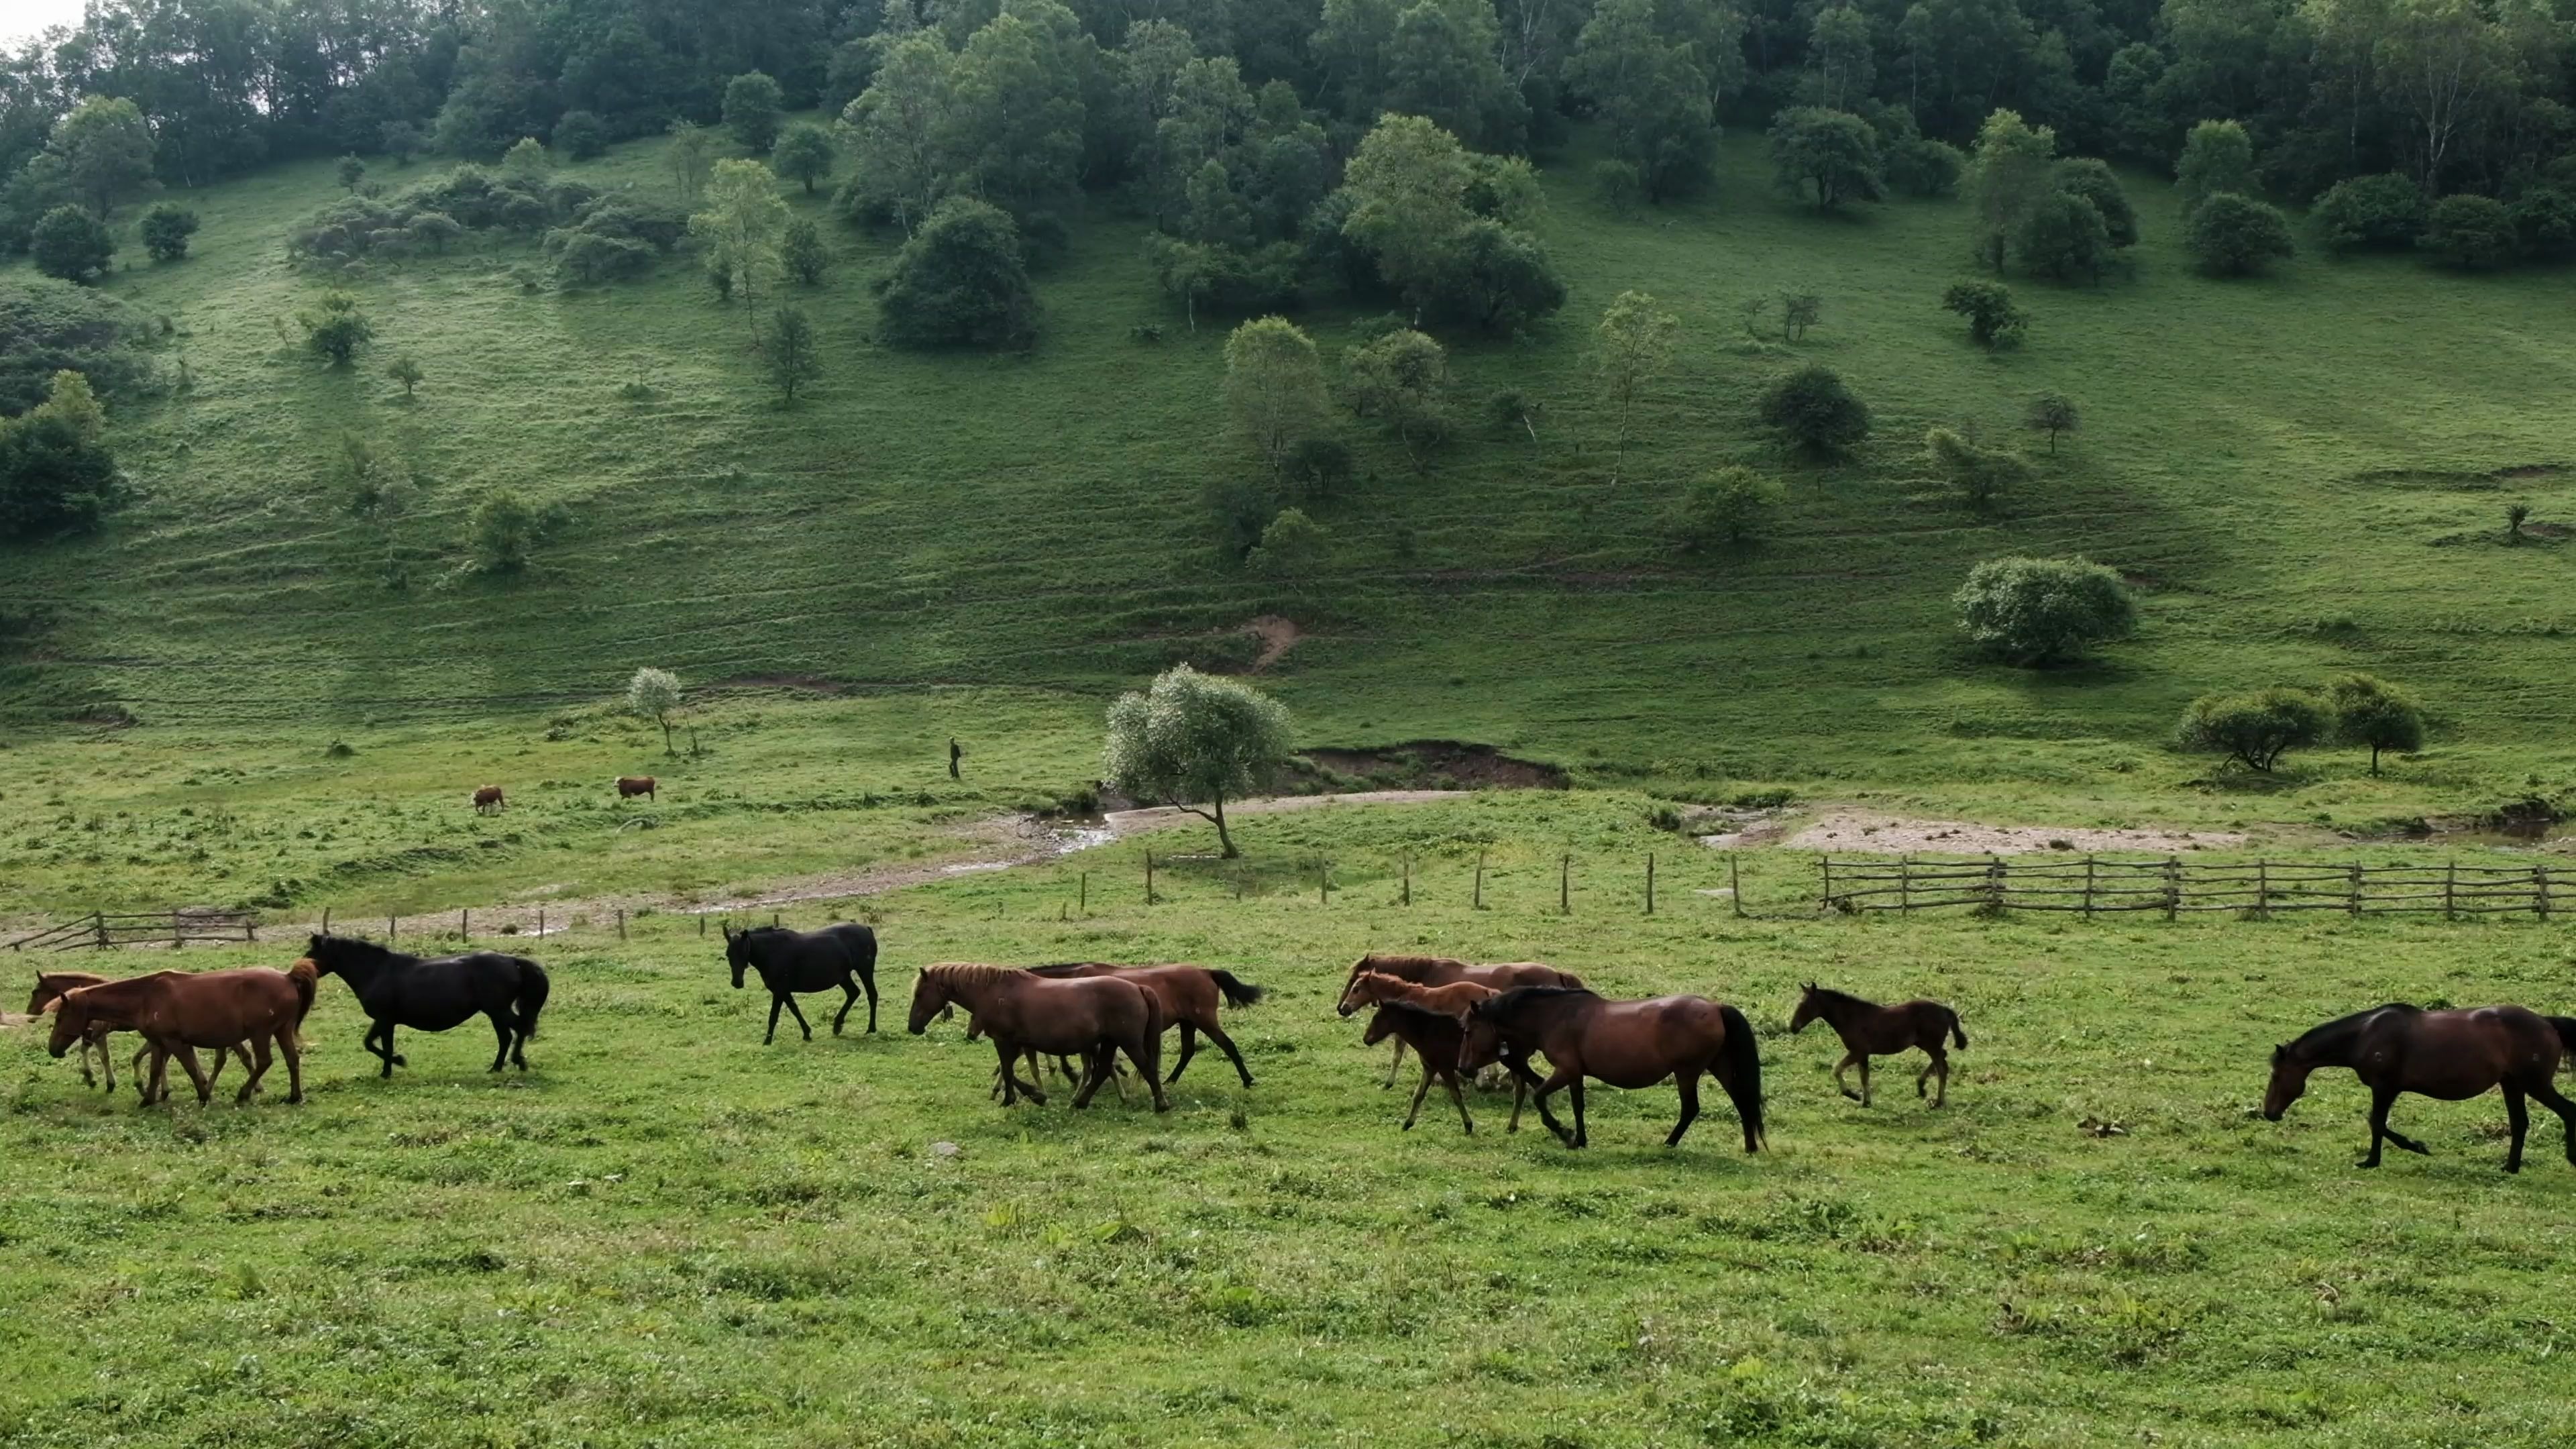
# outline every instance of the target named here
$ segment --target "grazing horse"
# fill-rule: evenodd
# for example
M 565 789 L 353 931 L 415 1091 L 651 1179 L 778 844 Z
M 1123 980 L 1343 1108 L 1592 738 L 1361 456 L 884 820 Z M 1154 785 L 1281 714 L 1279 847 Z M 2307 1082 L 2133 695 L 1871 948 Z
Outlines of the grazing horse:
M 641 796 L 658 801 L 656 793 L 657 782 L 654 776 L 621 776 L 616 781 L 616 789 L 621 800 Z
M 818 992 L 838 987 L 845 993 L 844 1005 L 833 1019 L 832 1032 L 838 1036 L 863 987 L 869 1008 L 867 1032 L 877 1030 L 878 990 L 873 976 L 878 946 L 872 929 L 862 924 L 843 922 L 811 933 L 776 927 L 756 927 L 738 932 L 723 926 L 727 957 L 735 990 L 744 989 L 746 969 L 756 970 L 772 997 L 764 1046 L 772 1043 L 781 1008 L 791 1013 L 809 1043 L 814 1034 L 793 999 L 794 994 Z
M 163 972 L 71 990 L 50 1006 L 56 1018 L 48 1050 L 58 1058 L 97 1027 L 137 1031 L 150 1042 L 153 1055 L 150 1078 L 143 1095 L 146 1104 L 167 1099 L 166 1064 L 177 1054 L 195 1087 L 201 1105 L 211 1101 L 212 1081 L 199 1067 L 194 1048 L 214 1048 L 219 1054 L 247 1041 L 255 1054 L 249 1076 L 237 1094 L 237 1103 L 247 1104 L 271 1064 L 270 1041 L 287 1062 L 291 1081 L 290 1103 L 302 1103 L 300 1025 L 312 1003 L 317 979 L 314 961 L 301 959 L 287 972 L 258 968 L 192 973 Z
M 107 983 L 112 979 L 103 975 L 83 972 L 47 972 L 38 974 L 26 1013 L 30 1016 L 42 1015 L 50 1004 L 71 990 Z M 95 1026 L 81 1041 L 81 1065 L 85 1085 L 96 1086 L 99 1078 L 91 1072 L 91 1058 L 94 1053 L 108 1092 L 114 1092 L 113 1060 L 106 1045 L 112 1027 Z M 217 1051 L 208 1081 L 218 1078 L 229 1056 L 238 1055 L 247 1070 L 252 1059 L 246 1043 L 237 1043 L 228 1051 Z M 147 1042 L 135 1050 L 129 1064 L 130 1072 L 140 1073 L 152 1046 Z M 138 1092 L 148 1092 L 149 1076 L 136 1077 Z
M 2372 1092 L 2370 1154 L 2356 1165 L 2367 1169 L 2380 1166 L 2383 1141 L 2426 1156 L 2429 1149 L 2386 1125 L 2392 1103 L 2402 1091 L 2444 1100 L 2466 1100 L 2502 1086 L 2512 1138 L 2504 1171 L 2520 1171 L 2528 1122 L 2525 1097 L 2540 1101 L 2566 1123 L 2568 1160 L 2576 1165 L 2576 1105 L 2556 1089 L 2553 1080 L 2563 1054 L 2576 1054 L 2576 1018 L 2545 1017 L 2518 1006 L 2429 1011 L 2395 1002 L 2325 1023 L 2275 1049 L 2262 1111 L 2266 1120 L 2277 1121 L 2303 1093 L 2308 1076 L 2319 1067 L 2349 1067 Z
M 1502 991 L 1519 986 L 1546 985 L 1581 988 L 1581 978 L 1539 963 L 1474 964 L 1454 958 L 1372 953 L 1362 957 L 1351 967 L 1339 1013 L 1347 1017 L 1360 1008 L 1349 998 L 1348 987 L 1364 973 L 1375 972 L 1430 987 L 1468 980 Z M 1407 1044 L 1398 1037 L 1383 1088 L 1393 1087 Z
M 380 1077 L 389 1078 L 394 1067 L 408 1064 L 393 1048 L 397 1027 L 443 1033 L 479 1013 L 489 1019 L 499 1041 L 491 1072 L 501 1071 L 506 1059 L 525 1071 L 524 1044 L 537 1034 L 537 1020 L 550 991 L 549 977 L 536 963 L 521 957 L 486 951 L 427 960 L 354 938 L 313 935 L 306 950 L 321 974 L 337 974 L 347 981 L 372 1023 L 362 1045 L 383 1062 Z
M 487 785 L 476 789 L 473 793 L 472 802 L 477 814 L 484 814 L 500 810 L 507 806 L 502 788 L 496 785 Z
M 1940 1087 L 1930 1106 L 1944 1107 L 1949 1074 L 1945 1037 L 1963 1050 L 1969 1045 L 1956 1012 L 1942 1003 L 1917 998 L 1889 1008 L 1808 982 L 1788 1028 L 1794 1036 L 1820 1017 L 1835 1030 L 1847 1052 L 1833 1073 L 1841 1094 L 1866 1106 L 1871 1103 L 1870 1057 L 1921 1048 L 1930 1060 L 1917 1080 L 1918 1099 L 1926 1095 L 1926 1080 L 1937 1074 Z M 1844 1082 L 1844 1072 L 1855 1065 L 1859 1067 L 1861 1090 L 1855 1094 Z
M 1234 1042 L 1218 1025 L 1219 998 L 1239 1008 L 1257 1003 L 1265 993 L 1261 987 L 1245 983 L 1228 971 L 1180 964 L 1123 967 L 1101 963 L 1062 963 L 1028 968 L 1032 974 L 1060 979 L 1112 976 L 1134 982 L 1155 994 L 1167 1025 L 1178 1025 L 1181 1048 L 1179 1058 L 1166 1083 L 1175 1083 L 1197 1050 L 1196 1036 L 1203 1033 L 1221 1049 L 1237 1069 L 1243 1086 L 1250 1089 L 1255 1082 Z
M 1146 1081 L 1158 1113 L 1169 1109 L 1159 1074 L 1159 1041 L 1164 1025 L 1160 1004 L 1152 991 L 1116 976 L 1052 979 L 1009 967 L 974 963 L 939 963 L 923 967 L 916 984 L 907 1030 L 917 1036 L 952 1003 L 965 1009 L 994 1044 L 1004 1076 L 1003 1104 L 1010 1107 L 1023 1094 L 1044 1106 L 1043 1087 L 1018 1080 L 1016 1065 L 1030 1049 L 1057 1055 L 1080 1053 L 1086 1058 L 1087 1076 L 1072 1105 L 1084 1108 L 1112 1068 L 1115 1053 L 1124 1051 Z
M 1699 1113 L 1698 1078 L 1704 1072 L 1714 1074 L 1739 1111 L 1747 1153 L 1757 1150 L 1763 1136 L 1761 1071 L 1757 1041 L 1738 1008 L 1691 995 L 1636 1001 L 1609 1001 L 1583 988 L 1518 987 L 1470 1009 L 1459 1065 L 1470 1071 L 1500 1058 L 1507 1045 L 1544 1053 L 1555 1070 L 1538 1088 L 1534 1099 L 1543 1121 L 1571 1148 L 1587 1146 L 1583 1082 L 1588 1075 L 1620 1088 L 1639 1088 L 1674 1078 L 1683 1110 L 1664 1145 L 1674 1147 Z M 1571 1134 L 1547 1111 L 1546 1096 L 1560 1087 L 1569 1088 L 1576 1124 Z

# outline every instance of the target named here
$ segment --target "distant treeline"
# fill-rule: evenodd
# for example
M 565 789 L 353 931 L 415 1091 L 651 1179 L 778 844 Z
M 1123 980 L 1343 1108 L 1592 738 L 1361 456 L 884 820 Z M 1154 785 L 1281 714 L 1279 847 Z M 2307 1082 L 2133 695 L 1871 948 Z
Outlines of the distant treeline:
M 428 149 L 488 159 L 524 135 L 546 139 L 567 113 L 587 113 L 618 137 L 719 118 L 730 79 L 755 70 L 774 79 L 787 107 L 841 110 L 867 88 L 903 37 L 928 31 L 958 55 L 1001 14 L 1021 14 L 1054 45 L 1080 39 L 1078 87 L 1090 111 L 1080 182 L 1092 191 L 1123 184 L 1133 144 L 1101 145 L 1121 98 L 1170 94 L 1137 67 L 1173 64 L 1172 51 L 1232 59 L 1247 91 L 1285 82 L 1344 159 L 1382 110 L 1428 116 L 1480 152 L 1545 151 L 1575 118 L 1599 117 L 1658 197 L 1688 190 L 1716 121 L 1759 126 L 1783 105 L 1822 105 L 1867 116 L 1878 130 L 1965 142 L 1999 106 L 2054 128 L 2065 151 L 2170 168 L 2193 123 L 2233 118 L 2252 135 L 2262 182 L 2285 198 L 2307 199 L 2343 178 L 2399 172 L 2432 197 L 2468 190 L 2503 196 L 2576 182 L 2575 28 L 2543 0 L 1872 0 L 1821 8 L 1806 0 L 1424 0 L 905 0 L 94 0 L 83 25 L 49 33 L 0 64 L 0 239 L 21 246 L 41 200 L 24 180 L 57 121 L 85 96 L 130 97 L 150 124 L 160 179 L 193 185 L 282 157 Z M 1044 59 L 994 53 L 981 79 L 1002 87 Z M 1149 111 L 1117 122 L 1149 130 L 1162 118 Z

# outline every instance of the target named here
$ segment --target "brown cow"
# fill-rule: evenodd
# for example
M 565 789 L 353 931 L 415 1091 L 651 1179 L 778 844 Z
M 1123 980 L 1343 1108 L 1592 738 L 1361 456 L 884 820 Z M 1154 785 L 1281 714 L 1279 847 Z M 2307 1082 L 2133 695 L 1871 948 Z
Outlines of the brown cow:
M 617 778 L 616 785 L 620 799 L 632 798 L 639 795 L 656 800 L 656 778 L 652 776 L 626 776 Z
M 258 968 L 189 974 L 165 972 L 73 990 L 52 1005 L 55 1022 L 48 1049 L 57 1058 L 97 1027 L 136 1031 L 152 1042 L 153 1060 L 145 1103 L 167 1100 L 166 1068 L 169 1057 L 177 1054 L 195 1086 L 201 1105 L 211 1100 L 211 1081 L 199 1066 L 193 1048 L 227 1049 L 247 1039 L 255 1052 L 251 1072 L 236 1098 L 246 1104 L 271 1064 L 269 1043 L 273 1040 L 288 1063 L 291 1081 L 290 1103 L 302 1102 L 299 1028 L 314 999 L 317 969 L 305 958 L 287 972 Z
M 502 788 L 496 785 L 486 785 L 475 790 L 472 798 L 476 813 L 482 814 L 506 808 L 506 801 Z

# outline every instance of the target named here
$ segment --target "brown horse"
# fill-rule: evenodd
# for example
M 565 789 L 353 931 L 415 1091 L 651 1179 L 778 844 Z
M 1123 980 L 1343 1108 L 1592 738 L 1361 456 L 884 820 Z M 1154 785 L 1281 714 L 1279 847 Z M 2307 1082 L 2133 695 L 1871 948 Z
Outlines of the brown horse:
M 1204 1034 L 1220 1048 L 1236 1067 L 1243 1086 L 1252 1087 L 1255 1082 L 1236 1045 L 1218 1024 L 1219 1001 L 1245 1008 L 1261 1000 L 1263 988 L 1244 982 L 1228 971 L 1183 964 L 1120 966 L 1101 963 L 1062 963 L 1029 968 L 1031 974 L 1058 979 L 1112 976 L 1130 981 L 1156 994 L 1167 1027 L 1177 1025 L 1180 1037 L 1180 1056 L 1166 1083 L 1175 1083 L 1197 1050 L 1196 1036 Z
M 1956 1011 L 1940 1003 L 1920 998 L 1889 1007 L 1809 982 L 1788 1027 L 1794 1036 L 1813 1020 L 1822 1019 L 1834 1028 L 1847 1052 L 1833 1073 L 1841 1094 L 1866 1106 L 1871 1105 L 1870 1057 L 1920 1048 L 1930 1060 L 1917 1079 L 1918 1098 L 1925 1096 L 1927 1080 L 1937 1074 L 1940 1087 L 1930 1106 L 1944 1107 L 1949 1070 L 1945 1037 L 1964 1050 L 1968 1045 Z M 1844 1072 L 1855 1065 L 1859 1067 L 1861 1090 L 1855 1094 L 1844 1082 Z
M 29 1016 L 43 1015 L 49 1006 L 71 990 L 107 983 L 112 978 L 88 972 L 48 972 L 39 974 L 26 1011 Z M 114 1092 L 113 1060 L 106 1043 L 111 1029 L 101 1024 L 84 1035 L 81 1041 L 81 1066 L 85 1085 L 96 1086 L 100 1079 L 91 1072 L 91 1056 L 95 1055 L 108 1092 Z M 217 1051 L 208 1082 L 218 1079 L 229 1054 L 238 1056 L 247 1070 L 252 1060 L 246 1043 L 235 1043 L 228 1052 Z M 129 1073 L 140 1073 L 151 1048 L 148 1042 L 137 1048 L 129 1061 Z M 148 1089 L 148 1076 L 137 1076 L 138 1092 Z
M 619 777 L 616 782 L 616 789 L 621 800 L 641 796 L 658 801 L 656 796 L 657 780 L 652 776 Z
M 1672 1077 L 1677 1085 L 1682 1111 L 1665 1144 L 1674 1147 L 1699 1113 L 1698 1080 L 1703 1072 L 1715 1075 L 1740 1113 L 1747 1153 L 1757 1150 L 1763 1136 L 1761 1069 L 1757 1042 L 1744 1015 L 1735 1007 L 1690 995 L 1638 1001 L 1610 1001 L 1581 988 L 1537 986 L 1515 988 L 1470 1009 L 1459 1065 L 1469 1071 L 1500 1059 L 1508 1046 L 1545 1053 L 1554 1071 L 1536 1090 L 1535 1101 L 1543 1122 L 1571 1147 L 1587 1146 L 1583 1081 L 1588 1076 L 1622 1088 L 1642 1088 Z M 1560 1087 L 1569 1088 L 1576 1124 L 1570 1134 L 1548 1111 L 1546 1096 Z
M 1469 980 L 1501 992 L 1520 986 L 1546 985 L 1579 988 L 1584 984 L 1580 977 L 1534 962 L 1478 964 L 1447 957 L 1372 953 L 1359 958 L 1350 971 L 1339 1013 L 1347 1017 L 1360 1008 L 1349 995 L 1349 986 L 1370 971 L 1427 986 L 1438 986 Z M 1398 1037 L 1383 1088 L 1393 1087 L 1407 1044 Z
M 2567 1128 L 2567 1159 L 2576 1165 L 2576 1104 L 2558 1091 L 2553 1080 L 2563 1054 L 2576 1053 L 2576 1018 L 2545 1017 L 2518 1006 L 2429 1011 L 2393 1002 L 2326 1023 L 2275 1049 L 2262 1114 L 2274 1122 L 2303 1094 L 2308 1076 L 2319 1067 L 2349 1067 L 2372 1092 L 2370 1154 L 2356 1165 L 2367 1169 L 2380 1166 L 2383 1140 L 2424 1156 L 2429 1150 L 2386 1125 L 2391 1105 L 2400 1092 L 2411 1092 L 2443 1100 L 2466 1100 L 2502 1086 L 2512 1138 L 2505 1171 L 2520 1170 L 2528 1122 L 2526 1096 L 2557 1112 Z
M 503 789 L 496 785 L 487 785 L 476 789 L 473 793 L 472 802 L 477 814 L 485 814 L 507 808 Z
M 973 963 L 939 963 L 923 967 L 917 982 L 907 1030 L 918 1036 L 951 1003 L 966 1010 L 994 1043 L 1004 1076 L 1004 1106 L 1012 1105 L 1023 1093 L 1042 1105 L 1047 1101 L 1042 1087 L 1019 1080 L 1015 1067 L 1027 1051 L 1083 1055 L 1088 1071 L 1072 1105 L 1084 1108 L 1109 1073 L 1114 1055 L 1123 1050 L 1144 1076 L 1158 1112 L 1169 1110 L 1159 1075 L 1159 1041 L 1164 1025 L 1159 1001 L 1148 989 L 1114 976 L 1055 980 L 1010 967 Z
M 236 1098 L 246 1105 L 271 1063 L 269 1044 L 273 1039 L 288 1065 L 291 1082 L 290 1103 L 302 1102 L 299 1028 L 314 999 L 317 972 L 311 959 L 300 959 L 286 972 L 257 968 L 191 974 L 166 972 L 72 990 L 52 1005 L 56 1020 L 48 1050 L 58 1058 L 95 1025 L 139 1032 L 152 1044 L 153 1060 L 145 1103 L 167 1100 L 166 1069 L 169 1058 L 177 1054 L 196 1088 L 201 1105 L 211 1100 L 212 1080 L 199 1068 L 193 1048 L 229 1049 L 246 1039 L 255 1053 L 250 1074 Z
M 1443 1082 L 1457 1106 L 1465 1132 L 1472 1136 L 1473 1126 L 1463 1092 L 1459 1058 L 1464 1032 L 1456 1018 L 1396 998 L 1381 1002 L 1363 1037 L 1363 1046 L 1372 1046 L 1390 1037 L 1413 1048 L 1422 1067 L 1421 1078 L 1401 1128 L 1410 1131 L 1433 1080 Z M 1515 1130 L 1521 1097 L 1516 1090 L 1513 1117 Z

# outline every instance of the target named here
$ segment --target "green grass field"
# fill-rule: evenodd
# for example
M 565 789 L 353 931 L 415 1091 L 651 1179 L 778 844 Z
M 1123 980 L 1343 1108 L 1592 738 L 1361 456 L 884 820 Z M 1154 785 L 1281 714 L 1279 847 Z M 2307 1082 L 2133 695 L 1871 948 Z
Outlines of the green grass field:
M 191 196 L 208 224 L 184 265 L 119 271 L 111 290 L 174 324 L 194 389 L 120 416 L 122 454 L 149 496 L 99 540 L 6 554 L 8 598 L 57 604 L 60 620 L 12 676 L 8 713 L 31 727 L 119 703 L 149 726 L 293 735 L 518 721 L 611 693 L 638 663 L 672 666 L 693 681 L 819 675 L 871 692 L 967 684 L 1061 691 L 1090 707 L 1204 636 L 1279 611 L 1311 634 L 1269 676 L 1319 743 L 1462 737 L 1569 764 L 1599 782 L 1683 786 L 1732 779 L 2168 793 L 2206 770 L 2163 749 L 2182 703 L 2209 688 L 2309 681 L 2361 666 L 2418 686 L 2439 717 L 2435 754 L 2402 772 L 2436 800 L 2482 804 L 2569 776 L 2550 684 L 2568 671 L 2576 600 L 2559 547 L 2500 544 L 2506 499 L 2560 520 L 2576 445 L 2560 412 L 2530 404 L 2576 381 L 2576 354 L 2550 326 L 2563 276 L 2457 279 L 2404 262 L 2299 260 L 2273 280 L 2221 285 L 2187 271 L 2169 191 L 2132 177 L 2147 229 L 2132 278 L 2089 289 L 2016 284 L 2037 319 L 2025 349 L 1988 357 L 1934 303 L 1965 262 L 1962 207 L 1909 202 L 1823 219 L 1775 196 L 1748 140 L 1707 203 L 1617 220 L 1577 184 L 1581 155 L 1551 169 L 1547 236 L 1574 287 L 1569 308 L 1527 343 L 1460 346 L 1462 413 L 1507 384 L 1546 401 L 1539 445 L 1470 428 L 1425 477 L 1364 436 L 1371 479 L 1326 518 L 1340 539 L 1327 576 L 1287 590 L 1217 564 L 1200 490 L 1237 466 L 1216 400 L 1222 327 L 1186 333 L 1151 286 L 1135 226 L 1103 213 L 1041 282 L 1046 333 L 1031 358 L 905 357 L 867 344 L 886 243 L 833 228 L 845 262 L 812 296 L 830 370 L 809 403 L 780 412 L 752 367 L 742 329 L 677 262 L 652 281 L 571 295 L 520 287 L 538 253 L 515 245 L 381 270 L 357 285 L 379 340 L 358 371 L 326 372 L 278 329 L 326 285 L 285 260 L 286 228 L 335 192 L 324 165 L 282 169 Z M 2000 552 L 2082 550 L 2127 570 L 2148 588 L 2144 633 L 2088 669 L 2041 677 L 1962 659 L 1946 602 L 1969 563 Z M 1625 287 L 1649 289 L 1685 321 L 1680 364 L 1654 393 L 1626 483 L 1606 487 L 1606 428 L 1582 372 L 1591 321 Z M 2077 398 L 2086 427 L 1994 516 L 1974 516 L 1923 477 L 1921 431 L 1945 423 L 2008 439 L 2027 395 L 2045 388 Z M 1750 393 L 1772 371 L 1811 357 L 1842 369 L 1877 412 L 1877 434 L 1850 465 L 1820 470 L 1784 459 L 1750 428 Z M 1737 459 L 1786 472 L 1792 500 L 1770 546 L 1707 560 L 1673 554 L 1659 520 L 1684 478 Z M 407 590 L 383 584 L 384 542 L 323 481 L 350 431 L 431 480 L 396 544 L 414 560 Z M 498 484 L 566 505 L 569 521 L 523 578 L 460 573 L 463 515 Z M 1824 325 L 1795 349 L 1741 335 L 1734 300 L 1796 284 L 1826 297 Z M 663 187 L 649 143 L 575 172 Z M 402 352 L 428 376 L 410 405 L 380 367 Z M 2347 800 L 2356 761 L 2332 758 L 2320 799 Z M 1350 319 L 1328 308 L 1305 319 L 1331 348 Z M 1128 340 L 1140 320 L 1166 323 L 1160 346 Z
M 1097 856 L 1090 917 L 1073 917 L 1071 865 L 959 879 L 875 900 L 887 1000 L 880 1035 L 760 1046 L 761 993 L 728 991 L 719 954 L 671 915 L 524 944 L 557 981 L 527 1076 L 486 1077 L 487 1032 L 404 1037 L 410 1069 L 376 1081 L 347 989 L 328 981 L 311 1020 L 310 1103 L 142 1111 L 89 1094 L 25 1027 L 0 1031 L 0 1123 L 9 1181 L 0 1227 L 0 1445 L 1336 1444 L 2181 1444 L 2542 1445 L 2576 1428 L 2562 1382 L 2575 1178 L 2544 1115 L 2522 1176 L 2504 1176 L 2501 1104 L 2404 1102 L 2397 1120 L 2437 1153 L 2358 1173 L 2363 1094 L 2336 1072 L 2276 1127 L 2254 1116 L 2270 1042 L 2382 998 L 2565 1007 L 2571 950 L 2557 927 L 2432 922 L 2100 924 L 1731 916 L 1713 852 L 1668 859 L 1660 913 L 1640 916 L 1633 883 L 1581 875 L 1571 917 L 1554 913 L 1556 851 L 1639 846 L 1633 812 L 1580 794 L 1246 819 L 1250 868 L 1167 864 L 1162 905 L 1143 905 L 1129 845 Z M 1592 1149 L 1502 1132 L 1506 1099 L 1480 1098 L 1473 1139 L 1434 1100 L 1408 1135 L 1381 1056 L 1330 1010 L 1345 967 L 1364 948 L 1548 958 L 1617 994 L 1696 989 L 1743 1004 L 1763 1031 L 1772 1150 L 1745 1158 L 1722 1106 L 1668 1154 L 1671 1090 L 1592 1093 Z M 1214 1054 L 1193 1063 L 1166 1118 L 1137 1105 L 1000 1109 L 984 1097 L 992 1058 L 954 1023 L 902 1034 L 914 969 L 931 959 L 1199 959 L 1273 989 L 1230 1023 L 1261 1081 L 1243 1092 Z M 1923 992 L 1957 1004 L 1970 1036 L 1947 1112 L 1924 1112 L 1891 1062 L 1868 1111 L 1832 1095 L 1830 1039 L 1783 1032 L 1797 982 L 1814 977 L 1887 999 Z M 1411 908 L 1379 869 L 1342 865 L 1328 906 L 1296 862 L 1379 860 L 1420 847 Z M 1749 864 L 1756 903 L 1792 894 L 1803 864 L 1765 853 Z M 284 964 L 292 944 L 188 953 L 200 964 Z M 1465 906 L 1474 846 L 1489 853 L 1488 910 Z

